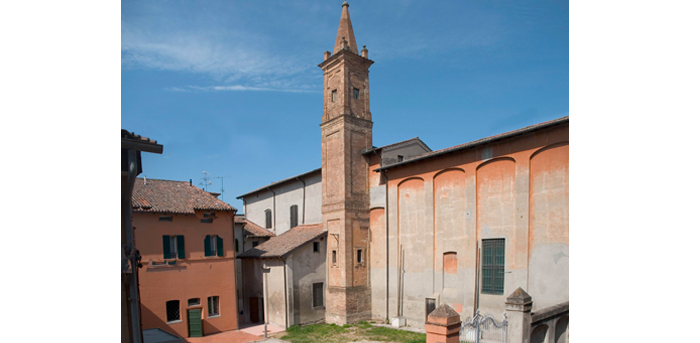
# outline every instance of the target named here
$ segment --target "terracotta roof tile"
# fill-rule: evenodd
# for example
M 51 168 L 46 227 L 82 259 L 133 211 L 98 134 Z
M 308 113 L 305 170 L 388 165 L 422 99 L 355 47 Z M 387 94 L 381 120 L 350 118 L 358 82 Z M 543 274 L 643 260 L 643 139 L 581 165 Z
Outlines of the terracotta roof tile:
M 261 258 L 284 257 L 311 241 L 327 234 L 322 224 L 311 224 L 309 225 L 300 225 L 278 236 L 274 237 L 252 249 L 245 252 L 237 257 L 244 258 Z
M 191 185 L 185 181 L 176 181 L 153 179 L 148 179 L 138 178 L 135 183 L 132 198 L 132 207 L 134 212 L 174 213 L 181 214 L 194 214 L 196 210 L 233 211 L 237 211 L 235 208 L 216 198 L 208 192 Z
M 237 215 L 233 218 L 235 223 L 243 224 L 243 229 L 247 231 L 251 235 L 245 235 L 248 237 L 275 237 L 276 235 L 268 230 L 265 229 L 242 216 Z

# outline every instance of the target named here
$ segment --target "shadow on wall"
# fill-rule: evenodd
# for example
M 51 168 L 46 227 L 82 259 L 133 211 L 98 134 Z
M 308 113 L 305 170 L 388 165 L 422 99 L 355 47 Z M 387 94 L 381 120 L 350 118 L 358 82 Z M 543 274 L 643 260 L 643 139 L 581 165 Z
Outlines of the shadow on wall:
M 142 304 L 141 303 L 140 309 L 141 307 L 141 314 L 142 330 L 154 328 L 159 328 L 170 333 L 175 335 L 179 337 L 180 335 L 167 324 L 163 321 L 153 312 Z

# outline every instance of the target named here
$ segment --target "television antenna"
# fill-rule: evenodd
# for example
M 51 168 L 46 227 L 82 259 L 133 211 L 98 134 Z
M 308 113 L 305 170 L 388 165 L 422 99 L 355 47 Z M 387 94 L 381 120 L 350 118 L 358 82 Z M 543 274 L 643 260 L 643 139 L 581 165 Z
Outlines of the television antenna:
M 204 190 L 208 192 L 208 185 L 213 185 L 213 184 L 212 180 L 219 179 L 221 180 L 221 189 L 220 187 L 221 200 L 224 201 L 224 178 L 228 177 L 232 177 L 230 175 L 226 176 L 210 176 L 210 173 L 203 171 L 204 177 L 201 177 L 203 181 L 199 183 L 199 184 L 204 186 Z

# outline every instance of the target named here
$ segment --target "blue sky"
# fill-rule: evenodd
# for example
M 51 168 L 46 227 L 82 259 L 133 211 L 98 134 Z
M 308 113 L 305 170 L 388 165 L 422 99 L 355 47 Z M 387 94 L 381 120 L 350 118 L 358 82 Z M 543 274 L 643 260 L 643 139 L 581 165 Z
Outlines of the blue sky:
M 163 155 L 143 154 L 145 177 L 202 182 L 203 171 L 224 179 L 224 200 L 242 210 L 242 203 L 234 197 L 271 182 L 320 167 L 320 123 L 322 112 L 322 71 L 316 66 L 323 61 L 323 52 L 333 49 L 343 1 L 122 1 L 121 22 L 121 127 L 153 139 L 164 145 Z M 370 69 L 370 97 L 375 147 L 418 136 L 435 150 L 568 115 L 569 109 L 569 10 L 567 1 L 380 1 L 352 0 L 349 10 L 358 46 L 366 45 L 374 64 Z M 213 179 L 209 191 L 221 190 L 221 179 Z

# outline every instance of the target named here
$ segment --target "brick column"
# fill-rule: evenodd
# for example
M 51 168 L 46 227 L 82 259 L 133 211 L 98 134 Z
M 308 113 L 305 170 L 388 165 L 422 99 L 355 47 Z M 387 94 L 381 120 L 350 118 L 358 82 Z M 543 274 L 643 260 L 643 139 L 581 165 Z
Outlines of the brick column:
M 532 317 L 531 313 L 532 305 L 532 300 L 531 296 L 519 287 L 507 298 L 505 303 L 508 320 L 507 335 L 507 343 L 529 343 Z
M 426 322 L 425 329 L 427 335 L 426 339 L 426 343 L 459 343 L 459 335 L 461 327 L 461 320 L 459 314 L 453 310 L 448 304 L 443 304 L 429 314 Z

